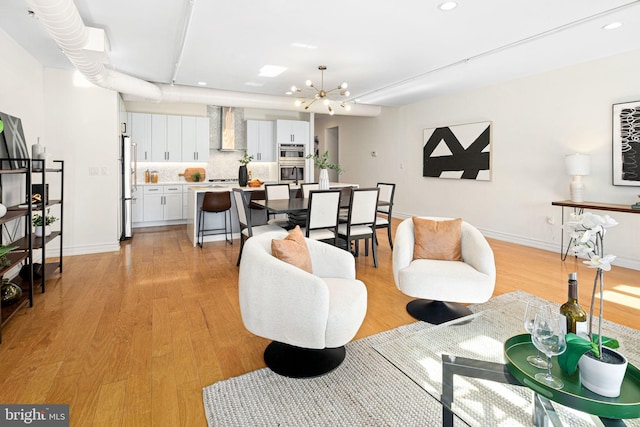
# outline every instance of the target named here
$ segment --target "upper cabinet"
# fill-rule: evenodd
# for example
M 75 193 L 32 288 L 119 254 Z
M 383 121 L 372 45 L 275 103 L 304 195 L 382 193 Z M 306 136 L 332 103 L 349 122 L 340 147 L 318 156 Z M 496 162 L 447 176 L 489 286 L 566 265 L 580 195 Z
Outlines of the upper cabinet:
M 151 161 L 158 162 L 178 162 L 182 160 L 181 139 L 181 116 L 171 116 L 156 114 L 151 114 Z
M 137 161 L 144 162 L 207 162 L 209 158 L 209 119 L 205 117 L 184 116 L 142 113 L 129 113 L 127 131 L 136 145 Z
M 151 148 L 152 132 L 152 115 L 147 113 L 130 113 L 129 118 L 129 133 L 133 142 L 136 146 L 137 161 L 152 161 L 152 152 Z
M 251 120 L 247 120 L 247 153 L 252 156 L 253 156 L 254 162 L 276 162 L 276 149 L 274 137 L 274 123 L 271 121 Z
M 203 162 L 208 162 L 209 158 L 209 119 L 205 117 L 198 117 L 184 116 L 181 118 L 182 122 L 182 162 L 189 162 L 194 161 Z
M 308 144 L 309 140 L 309 123 L 305 121 L 287 120 L 276 120 L 276 140 L 277 144 L 290 144 L 294 143 L 299 144 Z

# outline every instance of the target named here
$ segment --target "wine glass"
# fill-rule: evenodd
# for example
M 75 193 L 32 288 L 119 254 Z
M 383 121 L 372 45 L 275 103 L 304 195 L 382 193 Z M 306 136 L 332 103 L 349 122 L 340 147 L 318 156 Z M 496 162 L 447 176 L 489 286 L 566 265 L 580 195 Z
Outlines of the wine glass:
M 554 377 L 551 373 L 551 364 L 550 362 L 551 356 L 556 356 L 563 353 L 566 349 L 566 343 L 564 330 L 562 326 L 565 318 L 558 313 L 543 309 L 536 314 L 533 327 L 532 340 L 535 346 L 546 355 L 549 363 L 546 372 L 539 372 L 534 376 L 536 380 L 550 387 L 557 389 L 561 389 L 564 385 L 561 379 Z
M 526 307 L 524 321 L 524 326 L 526 330 L 529 334 L 532 334 L 535 317 L 537 312 L 546 307 L 537 303 L 533 301 L 528 301 Z M 536 355 L 529 355 L 526 359 L 529 364 L 537 368 L 544 369 L 548 368 L 548 362 L 542 356 L 539 349 Z

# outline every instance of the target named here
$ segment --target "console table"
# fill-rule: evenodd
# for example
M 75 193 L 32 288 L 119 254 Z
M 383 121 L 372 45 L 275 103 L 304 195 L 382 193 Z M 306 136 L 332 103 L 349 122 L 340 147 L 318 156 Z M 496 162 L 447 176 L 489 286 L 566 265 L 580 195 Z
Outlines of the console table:
M 552 202 L 553 206 L 562 206 L 562 226 L 564 226 L 564 208 L 569 207 L 574 209 L 574 212 L 578 211 L 579 215 L 583 213 L 584 209 L 619 212 L 627 213 L 640 214 L 640 209 L 634 209 L 629 205 L 615 204 L 596 202 L 574 202 L 570 200 L 565 200 Z M 562 261 L 566 259 L 571 242 L 570 240 L 564 253 L 562 248 L 564 247 L 564 232 L 562 229 L 561 234 L 561 248 L 560 253 Z

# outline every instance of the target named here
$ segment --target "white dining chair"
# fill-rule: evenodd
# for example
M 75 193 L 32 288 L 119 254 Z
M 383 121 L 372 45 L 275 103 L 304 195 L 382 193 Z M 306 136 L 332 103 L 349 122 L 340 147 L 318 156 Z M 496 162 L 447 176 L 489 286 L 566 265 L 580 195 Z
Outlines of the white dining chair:
M 393 245 L 391 231 L 391 223 L 393 202 L 395 191 L 395 184 L 391 183 L 378 183 L 377 186 L 380 190 L 379 198 L 379 202 L 385 202 L 389 204 L 382 206 L 379 205 L 377 209 L 378 218 L 376 220 L 376 229 L 386 228 L 390 247 L 393 251 Z
M 300 185 L 300 186 L 302 190 L 302 197 L 305 198 L 309 198 L 309 192 L 313 190 L 318 190 L 319 188 L 319 183 L 304 183 Z
M 265 188 L 265 197 L 266 201 L 273 200 L 282 200 L 290 198 L 290 188 L 289 184 L 266 184 L 264 188 Z M 268 219 L 267 223 L 272 225 L 276 225 L 280 227 L 285 228 L 289 227 L 289 217 L 285 214 L 279 215 L 273 214 L 268 214 L 268 218 L 271 215 L 272 219 Z
M 309 192 L 306 225 L 303 230 L 306 237 L 316 240 L 327 241 L 332 241 L 333 245 L 337 245 L 337 235 L 338 217 L 340 201 L 340 189 L 336 190 L 314 190 Z
M 370 239 L 375 268 L 378 266 L 376 246 L 376 238 L 375 231 L 377 206 L 379 193 L 379 188 L 352 188 L 351 191 L 347 222 L 339 224 L 338 229 L 338 237 L 346 240 L 346 249 L 350 250 L 351 246 L 351 242 L 355 242 L 355 255 L 359 255 L 359 240 L 365 240 L 365 256 L 368 256 L 369 244 Z
M 271 224 L 256 226 L 252 226 L 251 218 L 249 212 L 248 203 L 243 189 L 233 188 L 233 194 L 240 227 L 240 249 L 237 261 L 237 266 L 239 266 L 241 259 L 245 241 L 254 236 L 273 231 L 284 231 L 284 228 Z

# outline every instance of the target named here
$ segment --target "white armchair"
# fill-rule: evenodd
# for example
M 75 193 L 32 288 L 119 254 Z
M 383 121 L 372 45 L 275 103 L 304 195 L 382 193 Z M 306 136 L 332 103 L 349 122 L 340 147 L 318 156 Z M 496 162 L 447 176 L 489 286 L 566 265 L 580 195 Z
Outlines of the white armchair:
M 364 319 L 367 307 L 367 291 L 363 282 L 355 279 L 355 261 L 350 253 L 325 243 L 305 238 L 311 256 L 313 274 L 282 261 L 271 254 L 271 239 L 283 239 L 287 232 L 270 232 L 249 239 L 245 245 L 239 271 L 239 294 L 241 315 L 245 326 L 250 332 L 273 341 L 265 350 L 265 363 L 276 373 L 291 377 L 308 377 L 321 375 L 337 367 L 345 358 L 345 344 L 354 338 Z
M 479 303 L 487 301 L 492 295 L 495 286 L 496 272 L 493 252 L 483 235 L 473 226 L 463 221 L 461 225 L 461 252 L 463 261 L 450 261 L 423 259 L 413 259 L 414 244 L 415 240 L 413 221 L 409 218 L 405 220 L 397 227 L 393 254 L 393 272 L 396 285 L 400 291 L 407 295 L 421 299 L 411 301 L 407 306 L 407 310 L 414 318 L 436 324 L 471 314 L 470 309 L 458 303 Z M 448 220 L 451 218 L 427 217 L 420 218 L 434 220 Z

